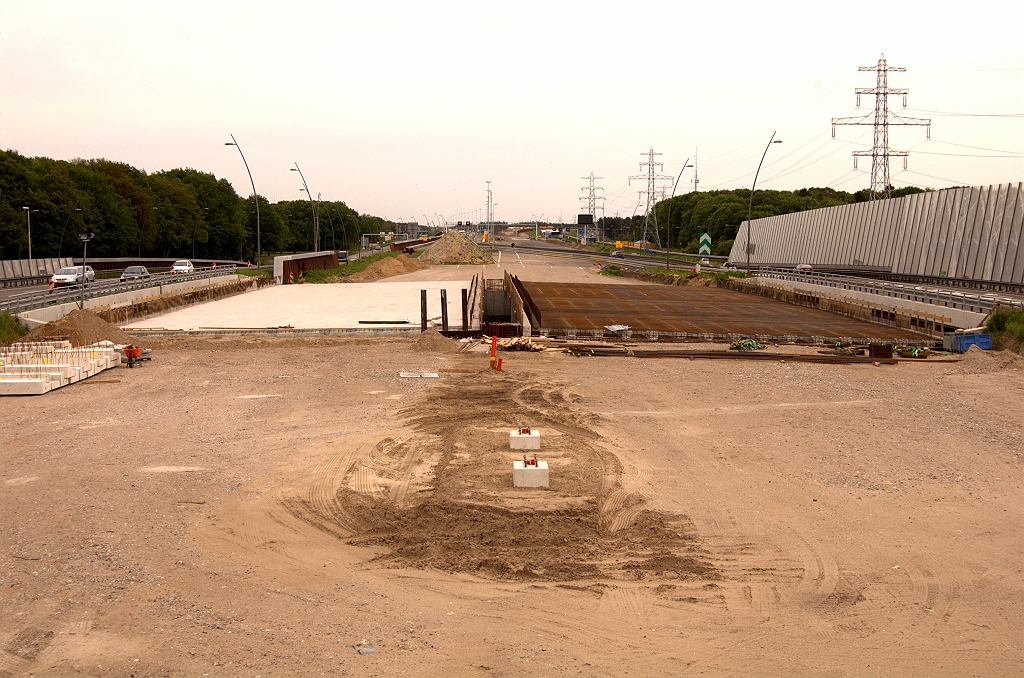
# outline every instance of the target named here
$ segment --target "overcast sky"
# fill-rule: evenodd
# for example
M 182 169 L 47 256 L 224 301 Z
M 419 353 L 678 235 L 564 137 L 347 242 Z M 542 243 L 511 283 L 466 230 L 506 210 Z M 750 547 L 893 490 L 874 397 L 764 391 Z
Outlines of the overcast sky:
M 466 2 L 61 2 L 1 0 L 0 5 L 0 147 L 60 159 L 104 157 L 153 171 L 188 166 L 229 179 L 243 197 L 252 192 L 239 154 L 223 144 L 233 132 L 247 155 L 259 192 L 273 201 L 305 197 L 291 165 L 298 161 L 313 193 L 392 220 L 481 217 L 490 179 L 498 220 L 575 220 L 587 174 L 600 176 L 609 216 L 632 214 L 644 184 L 627 178 L 640 173 L 641 154 L 653 146 L 668 175 L 677 175 L 687 158 L 696 156 L 700 190 L 749 186 L 766 143 L 775 130 L 784 143 L 769 150 L 757 187 L 779 189 L 826 186 L 852 191 L 869 186 L 870 158 L 854 172 L 851 151 L 871 148 L 872 127 L 840 127 L 832 140 L 830 118 L 871 113 L 872 96 L 855 108 L 855 87 L 874 87 L 875 73 L 856 70 L 876 63 L 881 53 L 908 72 L 890 74 L 890 87 L 910 87 L 908 109 L 894 96 L 889 105 L 900 114 L 933 119 L 929 141 L 923 127 L 891 128 L 891 147 L 911 151 L 908 172 L 897 158 L 891 166 L 895 186 L 980 185 L 1024 181 L 1024 2 L 815 3 Z M 692 191 L 693 169 L 685 170 L 677 192 Z

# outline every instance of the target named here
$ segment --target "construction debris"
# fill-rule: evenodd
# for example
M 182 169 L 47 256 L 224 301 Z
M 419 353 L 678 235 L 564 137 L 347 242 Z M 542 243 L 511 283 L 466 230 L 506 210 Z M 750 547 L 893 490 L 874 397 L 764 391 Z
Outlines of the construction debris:
M 750 339 L 743 339 L 731 343 L 729 346 L 729 350 L 738 351 L 755 351 L 765 349 L 766 345 L 758 343 L 756 340 Z
M 644 349 L 624 347 L 585 345 L 569 345 L 564 350 L 571 355 L 578 357 L 612 357 L 718 359 L 745 359 L 768 360 L 787 362 L 808 362 L 832 364 L 872 363 L 897 364 L 897 359 L 882 359 L 859 356 L 840 356 L 836 355 L 767 353 L 743 351 L 696 351 L 672 349 Z
M 498 339 L 497 344 L 498 350 L 505 351 L 524 351 L 539 352 L 544 350 L 544 347 L 531 341 L 530 337 L 512 337 L 508 338 Z
M 0 395 L 39 395 L 88 378 L 104 370 L 119 366 L 121 362 L 121 352 L 113 342 L 105 341 L 83 347 L 75 347 L 67 340 L 48 342 L 19 342 L 0 348 Z

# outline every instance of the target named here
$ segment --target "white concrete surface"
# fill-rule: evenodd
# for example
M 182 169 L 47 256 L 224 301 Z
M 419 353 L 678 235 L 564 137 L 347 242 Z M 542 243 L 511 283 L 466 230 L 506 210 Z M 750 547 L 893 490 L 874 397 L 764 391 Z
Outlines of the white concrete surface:
M 461 288 L 469 290 L 472 276 L 478 268 L 463 268 L 468 278 L 452 281 L 386 282 L 285 285 L 267 287 L 256 291 L 186 308 L 153 318 L 138 321 L 126 326 L 125 330 L 142 329 L 184 330 L 294 327 L 298 329 L 350 328 L 364 329 L 411 326 L 418 330 L 420 323 L 420 289 L 428 289 L 428 317 L 434 326 L 441 326 L 440 289 L 447 289 L 449 324 L 450 329 L 462 329 Z M 359 324 L 359 321 L 408 321 L 408 325 Z
M 538 460 L 537 466 L 527 466 L 522 460 L 513 462 L 513 481 L 514 487 L 540 488 L 549 488 L 549 477 L 548 462 Z
M 540 430 L 534 429 L 527 433 L 523 434 L 516 430 L 510 431 L 510 448 L 516 450 L 540 450 Z
M 116 307 L 127 305 L 133 302 L 165 294 L 179 293 L 203 287 L 218 285 L 236 281 L 243 277 L 235 274 L 226 274 L 222 276 L 152 286 L 121 293 L 85 299 L 85 309 Z M 27 328 L 32 329 L 46 323 L 58 320 L 80 307 L 79 302 L 69 302 L 61 304 L 17 313 L 17 317 Z

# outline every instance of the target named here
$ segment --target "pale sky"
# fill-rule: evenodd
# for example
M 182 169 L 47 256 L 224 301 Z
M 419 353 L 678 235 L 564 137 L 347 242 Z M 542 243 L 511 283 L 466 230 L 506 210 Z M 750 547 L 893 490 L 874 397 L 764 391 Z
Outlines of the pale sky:
M 482 218 L 487 180 L 491 181 L 498 220 L 575 220 L 589 173 L 602 177 L 607 214 L 629 216 L 637 205 L 641 154 L 653 147 L 673 177 L 696 152 L 701 190 L 748 187 L 766 143 L 775 130 L 784 144 L 771 147 L 757 188 L 786 189 L 826 185 L 851 192 L 869 186 L 870 159 L 862 159 L 854 173 L 851 151 L 870 149 L 872 127 L 840 127 L 833 141 L 830 118 L 872 112 L 873 96 L 855 108 L 855 87 L 874 87 L 875 73 L 856 70 L 876 63 L 881 53 L 908 72 L 890 74 L 890 87 L 909 87 L 908 109 L 894 96 L 889 107 L 908 116 L 932 118 L 931 141 L 922 127 L 891 128 L 891 147 L 911 151 L 908 171 L 895 159 L 891 169 L 895 186 L 983 185 L 1024 181 L 1024 2 L 720 2 L 466 2 L 61 2 L 1 0 L 0 5 L 0 147 L 60 159 L 106 157 L 152 171 L 190 166 L 229 179 L 242 197 L 252 192 L 236 149 L 223 146 L 233 132 L 249 160 L 258 191 L 273 201 L 305 197 L 292 163 L 299 162 L 313 193 L 392 220 Z M 678 193 L 692 190 L 693 169 L 680 180 Z

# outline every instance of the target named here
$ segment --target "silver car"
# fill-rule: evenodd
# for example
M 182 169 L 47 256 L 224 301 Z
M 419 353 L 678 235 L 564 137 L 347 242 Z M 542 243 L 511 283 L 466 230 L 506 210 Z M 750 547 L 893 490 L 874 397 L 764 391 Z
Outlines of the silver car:
M 82 282 L 82 266 L 75 266 L 73 267 L 64 267 L 59 270 L 51 277 L 50 282 L 55 286 L 61 286 L 80 285 Z M 95 281 L 95 274 L 91 266 L 86 266 L 84 275 L 86 283 Z

